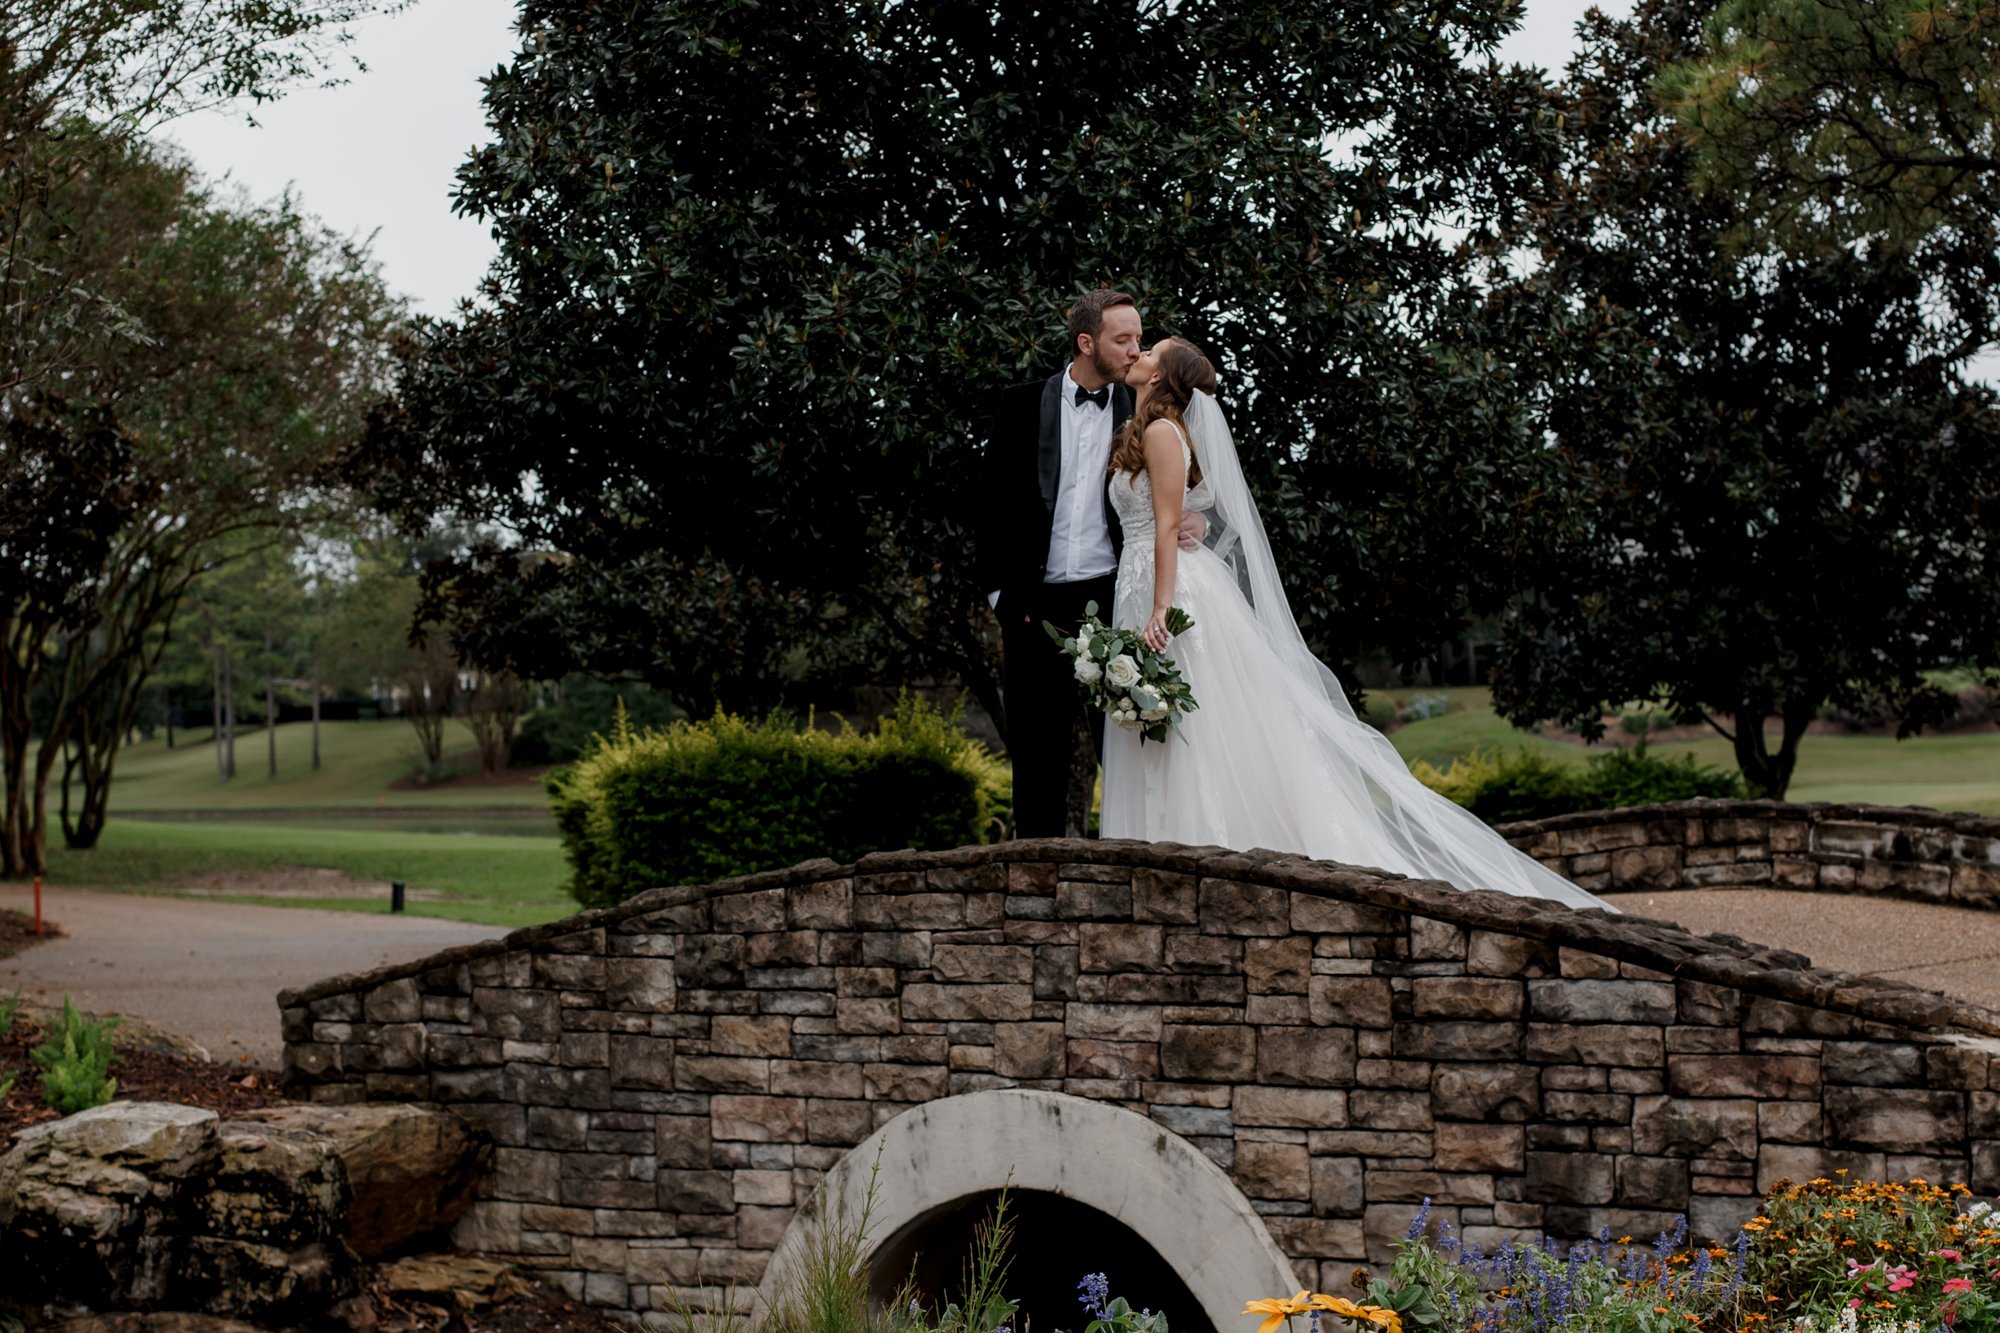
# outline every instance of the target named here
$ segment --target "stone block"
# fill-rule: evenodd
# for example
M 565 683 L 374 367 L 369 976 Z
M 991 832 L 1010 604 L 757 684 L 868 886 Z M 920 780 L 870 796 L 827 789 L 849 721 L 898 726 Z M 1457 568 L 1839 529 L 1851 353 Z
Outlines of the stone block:
M 1364 1129 L 1310 1131 L 1307 1135 L 1309 1150 L 1316 1157 L 1375 1159 L 1428 1159 L 1432 1152 L 1433 1141 L 1430 1133 L 1421 1131 L 1399 1131 Z
M 1320 1216 L 1360 1214 L 1365 1201 L 1363 1164 L 1355 1158 L 1316 1157 L 1311 1160 L 1310 1175 L 1311 1202 L 1314 1212 Z
M 1562 1022 L 1600 1024 L 1665 1024 L 1677 1020 L 1677 995 L 1673 983 L 1620 980 L 1563 979 L 1528 982 L 1529 1015 L 1538 1022 Z
M 1843 1170 L 1856 1179 L 1882 1180 L 1886 1169 L 1885 1154 L 1877 1152 L 1831 1150 L 1814 1146 L 1765 1144 L 1759 1149 L 1756 1160 L 1756 1189 L 1759 1194 L 1767 1193 L 1784 1181 L 1802 1184 L 1817 1177 L 1830 1177 Z
M 1399 1059 L 1466 1061 L 1520 1058 L 1523 1050 L 1523 1026 L 1517 1023 L 1434 1020 L 1421 1023 L 1397 1023 L 1392 1030 L 1392 1053 Z
M 1675 1096 L 1691 1098 L 1744 1097 L 1778 1100 L 1810 1100 L 1819 1097 L 1821 1062 L 1809 1056 L 1753 1054 L 1675 1055 L 1668 1057 L 1668 1088 Z
M 1311 977 L 1309 989 L 1310 1013 L 1313 1024 L 1323 1026 L 1387 1028 L 1393 1020 L 1391 991 L 1387 980 L 1375 977 L 1317 976 Z
M 843 1098 L 860 1098 L 863 1094 L 862 1066 L 853 1062 L 814 1060 L 786 1060 L 772 1062 L 770 1091 L 777 1096 L 813 1096 Z
M 915 929 L 872 930 L 860 937 L 860 963 L 869 966 L 885 966 L 912 969 L 929 968 L 933 957 L 933 937 L 931 931 Z
M 811 1098 L 807 1100 L 808 1137 L 811 1143 L 847 1147 L 860 1142 L 873 1132 L 875 1126 L 873 1105 L 867 1101 Z
M 1652 845 L 1643 847 L 1622 848 L 1610 853 L 1609 871 L 1611 885 L 1619 891 L 1679 888 L 1682 853 L 1680 846 Z
M 1166 964 L 1174 972 L 1217 975 L 1239 973 L 1243 970 L 1244 944 L 1243 939 L 1197 934 L 1182 933 L 1169 935 L 1166 946 Z
M 1435 1066 L 1429 1089 L 1436 1115 L 1452 1119 L 1520 1123 L 1532 1118 L 1541 1108 L 1541 1091 L 1537 1070 L 1532 1066 L 1509 1062 L 1496 1064 L 1445 1063 Z
M 1264 1222 L 1273 1239 L 1286 1254 L 1295 1257 L 1357 1260 L 1362 1256 L 1364 1249 L 1363 1223 L 1357 1220 L 1298 1216 L 1267 1216 Z
M 1123 1042 L 1157 1042 L 1162 1034 L 1162 1008 L 1157 1005 L 1127 1005 L 1072 1003 L 1065 1005 L 1066 1033 L 1073 1039 L 1092 1039 Z
M 742 935 L 684 935 L 680 941 L 680 951 L 674 955 L 674 983 L 695 991 L 725 991 L 744 984 L 744 956 L 748 952 Z M 606 970 L 610 1006 L 637 1009 L 654 1009 L 655 1005 L 640 1003 L 622 1006 L 618 1000 L 618 984 Z
M 1132 915 L 1134 920 L 1151 923 L 1192 925 L 1198 921 L 1197 880 L 1191 875 L 1142 868 L 1134 869 L 1132 881 Z
M 1526 1156 L 1523 1184 L 1524 1198 L 1530 1202 L 1573 1205 L 1604 1205 L 1612 1202 L 1616 1191 L 1615 1159 L 1607 1155 L 1589 1152 L 1529 1152 Z
M 931 965 L 935 979 L 942 982 L 1004 983 L 1028 983 L 1034 980 L 1035 950 L 1028 945 L 980 945 L 943 944 L 934 946 Z
M 1437 1170 L 1370 1169 L 1367 1178 L 1368 1197 L 1372 1203 L 1428 1201 L 1435 1205 L 1491 1205 L 1495 1200 L 1494 1180 L 1486 1174 L 1444 1174 Z
M 1143 972 L 1159 971 L 1164 965 L 1165 927 L 1158 925 L 1084 923 L 1078 929 L 1079 965 L 1082 973 Z
M 675 1089 L 693 1092 L 765 1092 L 769 1083 L 769 1061 L 761 1058 L 744 1057 L 682 1056 L 676 1058 L 673 1071 Z
M 1161 1069 L 1167 1078 L 1227 1082 L 1249 1080 L 1254 1075 L 1256 1064 L 1256 1030 L 1238 1025 L 1169 1025 L 1164 1028 L 1160 1047 Z
M 1398 1090 L 1354 1089 L 1348 1096 L 1349 1123 L 1353 1128 L 1383 1131 L 1429 1131 L 1433 1124 L 1433 1108 L 1431 1099 L 1427 1093 Z
M 1151 1041 L 1100 1041 L 1072 1038 L 1066 1045 L 1066 1063 L 1071 1079 L 1158 1079 L 1160 1075 L 1160 1047 Z
M 866 1096 L 873 1101 L 924 1102 L 945 1096 L 948 1092 L 949 1071 L 942 1065 L 920 1065 L 879 1063 L 864 1066 L 863 1077 Z
M 1417 1019 L 1463 1019 L 1494 1021 L 1518 1019 L 1522 1014 L 1523 988 L 1520 981 L 1471 977 L 1416 977 L 1411 980 L 1412 1012 Z
M 1664 1157 L 1623 1156 L 1616 1159 L 1617 1181 L 1614 1204 L 1653 1209 L 1685 1210 L 1690 1197 L 1690 1171 L 1686 1160 Z
M 1526 1028 L 1525 1057 L 1536 1062 L 1652 1068 L 1664 1062 L 1664 1031 L 1658 1027 L 1610 1024 L 1529 1023 Z
M 870 967 L 848 965 L 834 967 L 834 988 L 838 998 L 882 998 L 896 995 L 900 988 L 897 969 L 890 967 Z
M 849 878 L 794 886 L 785 890 L 788 925 L 796 929 L 813 930 L 843 930 L 852 927 L 853 883 Z
M 1307 993 L 1312 961 L 1312 940 L 1303 934 L 1277 938 L 1250 938 L 1244 942 L 1243 965 L 1249 991 L 1254 995 L 1263 994 L 1303 995 Z
M 710 1099 L 711 1136 L 717 1142 L 776 1143 L 798 1143 L 806 1141 L 806 1098 L 719 1094 Z
M 1415 961 L 1461 961 L 1467 956 L 1467 933 L 1465 929 L 1454 924 L 1422 916 L 1412 916 L 1409 922 L 1410 958 Z
M 1244 1140 L 1239 1137 L 1235 1150 L 1232 1175 L 1239 1189 L 1252 1199 L 1311 1199 L 1310 1159 L 1305 1144 Z
M 363 1000 L 363 1011 L 366 1021 L 380 1024 L 417 1022 L 421 1017 L 421 1000 L 417 981 L 413 976 L 380 984 L 367 992 Z
M 1222 879 L 1203 879 L 1198 888 L 1198 911 L 1201 928 L 1207 934 L 1275 937 L 1292 933 L 1292 895 L 1286 890 Z
M 1227 1108 L 1177 1105 L 1154 1105 L 1148 1109 L 1153 1120 L 1176 1133 L 1188 1137 L 1232 1137 L 1235 1130 L 1230 1112 Z
M 1031 1023 L 1004 1023 L 995 1029 L 995 1072 L 1004 1077 L 1022 1079 L 1060 1078 L 1064 1075 L 1066 1064 L 1065 1030 L 1061 1023 Z
M 1035 947 L 1032 990 L 1035 998 L 1047 1000 L 1078 999 L 1080 967 L 1078 947 L 1071 945 L 1040 945 Z
M 1348 1124 L 1346 1091 L 1312 1088 L 1281 1088 L 1243 1084 L 1233 1091 L 1231 1113 L 1234 1123 L 1239 1126 L 1316 1129 L 1343 1129 Z
M 1641 1155 L 1749 1161 L 1755 1159 L 1758 1149 L 1757 1103 L 1750 1099 L 1697 1099 L 1651 1096 L 1636 1099 L 1633 1114 L 1633 1150 Z
M 857 1034 L 896 1034 L 902 1029 L 902 1008 L 897 998 L 881 998 L 840 998 L 835 1001 L 834 1026 L 837 1032 Z
M 1298 1026 L 1259 1026 L 1257 1080 L 1263 1084 L 1298 1086 L 1345 1086 L 1354 1080 L 1357 1065 L 1355 1035 L 1351 1029 Z
M 1921 1048 L 1903 1043 L 1829 1041 L 1824 1044 L 1822 1058 L 1824 1078 L 1828 1083 L 1891 1087 L 1923 1083 L 1925 1064 Z
M 1434 1162 L 1439 1170 L 1451 1172 L 1490 1172 L 1515 1173 L 1522 1170 L 1525 1162 L 1525 1133 L 1520 1125 L 1481 1123 L 1460 1123 L 1441 1121 L 1434 1126 Z
M 791 1055 L 792 1019 L 781 1015 L 717 1015 L 712 1021 L 710 1047 L 711 1054 L 726 1056 L 781 1057 Z
M 1025 984 L 969 984 L 943 985 L 920 983 L 907 986 L 902 994 L 902 1016 L 905 1021 L 974 1021 L 1016 1022 L 1030 1018 L 1034 1001 L 1033 988 Z
M 1403 933 L 1407 928 L 1407 917 L 1393 910 L 1300 892 L 1292 894 L 1292 929 L 1302 933 L 1329 935 L 1391 935 Z
M 1129 883 L 1063 882 L 1058 883 L 1055 896 L 1057 917 L 1064 920 L 1095 920 L 1128 921 L 1133 917 L 1133 889 Z
M 658 1199 L 661 1207 L 670 1213 L 734 1213 L 736 1209 L 736 1192 L 730 1183 L 730 1171 L 662 1171 L 658 1180 Z
M 1491 931 L 1473 930 L 1469 932 L 1466 961 L 1468 974 L 1475 976 L 1525 978 L 1553 976 L 1560 972 L 1556 949 L 1549 944 Z
M 1935 1151 L 1966 1141 L 1963 1095 L 1958 1093 L 1910 1089 L 1828 1087 L 1823 1094 L 1827 1138 L 1836 1145 L 1878 1152 L 1908 1152 Z

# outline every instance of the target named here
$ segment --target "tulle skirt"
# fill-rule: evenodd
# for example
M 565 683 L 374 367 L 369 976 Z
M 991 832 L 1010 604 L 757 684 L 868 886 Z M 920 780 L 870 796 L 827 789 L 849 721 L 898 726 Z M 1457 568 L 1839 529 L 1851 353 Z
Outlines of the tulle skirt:
M 1106 837 L 1267 849 L 1446 881 L 1461 889 L 1492 889 L 1592 908 L 1605 905 L 1511 846 L 1469 812 L 1420 784 L 1385 737 L 1331 698 L 1318 679 L 1299 679 L 1264 642 L 1263 633 L 1227 565 L 1206 548 L 1178 553 L 1175 604 L 1193 616 L 1195 626 L 1168 645 L 1199 706 L 1163 744 L 1106 723 L 1101 828 Z M 1151 613 L 1153 553 L 1149 539 L 1127 543 L 1119 575 L 1113 624 L 1142 627 Z

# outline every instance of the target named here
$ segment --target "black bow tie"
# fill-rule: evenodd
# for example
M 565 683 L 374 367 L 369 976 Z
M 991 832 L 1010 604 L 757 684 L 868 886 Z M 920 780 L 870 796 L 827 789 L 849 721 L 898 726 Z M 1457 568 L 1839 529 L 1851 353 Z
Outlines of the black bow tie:
M 1075 404 L 1080 405 L 1086 402 L 1094 403 L 1098 408 L 1104 408 L 1108 406 L 1110 388 L 1108 384 L 1093 391 L 1078 385 L 1075 389 Z

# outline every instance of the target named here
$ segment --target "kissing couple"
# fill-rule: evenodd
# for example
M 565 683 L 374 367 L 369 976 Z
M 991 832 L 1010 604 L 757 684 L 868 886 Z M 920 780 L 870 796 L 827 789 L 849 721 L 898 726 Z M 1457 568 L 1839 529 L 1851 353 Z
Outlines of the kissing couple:
M 1183 337 L 1146 342 L 1140 313 L 1131 295 L 1102 288 L 1080 297 L 1067 312 L 1069 362 L 1045 380 L 1003 390 L 985 430 L 975 545 L 978 575 L 1000 624 L 1017 837 L 1060 837 L 1066 832 L 1076 728 L 1087 725 L 1102 766 L 1102 836 L 1286 852 L 1585 907 L 1607 906 L 1504 841 L 1477 817 L 1416 781 L 1384 734 L 1357 718 L 1336 675 L 1311 653 L 1290 611 L 1278 566 L 1220 403 L 1217 370 L 1203 350 Z M 1093 602 L 1113 627 L 1139 629 L 1148 645 L 1171 655 L 1199 705 L 1164 743 L 1142 746 L 1139 733 L 1120 729 L 1107 736 L 1103 713 L 1086 709 L 1069 657 L 1050 643 L 1044 620 L 1074 637 Z M 1193 618 L 1185 633 L 1169 635 L 1166 612 L 1177 606 Z

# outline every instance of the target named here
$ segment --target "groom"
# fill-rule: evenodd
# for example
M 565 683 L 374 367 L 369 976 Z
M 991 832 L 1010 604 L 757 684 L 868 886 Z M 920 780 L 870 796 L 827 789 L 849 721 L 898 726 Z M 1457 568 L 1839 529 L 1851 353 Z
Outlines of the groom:
M 1069 366 L 1044 380 L 1003 391 L 986 431 L 977 551 L 978 572 L 1002 627 L 1003 689 L 1013 770 L 1016 837 L 1061 837 L 1066 831 L 1076 725 L 1089 725 L 1096 750 L 1102 754 L 1103 716 L 1086 710 L 1069 662 L 1042 629 L 1046 620 L 1074 635 L 1092 601 L 1103 619 L 1111 616 L 1122 535 L 1107 492 L 1112 437 L 1134 410 L 1134 393 L 1122 380 L 1141 353 L 1142 323 L 1131 295 L 1102 288 L 1082 296 L 1068 311 Z M 1183 522 L 1182 546 L 1199 544 L 1189 531 L 1200 519 Z

